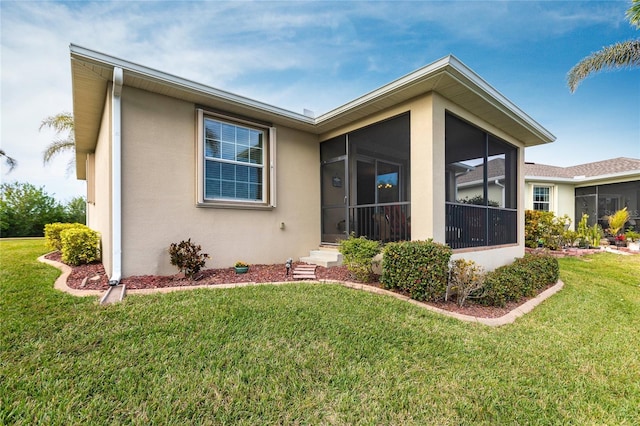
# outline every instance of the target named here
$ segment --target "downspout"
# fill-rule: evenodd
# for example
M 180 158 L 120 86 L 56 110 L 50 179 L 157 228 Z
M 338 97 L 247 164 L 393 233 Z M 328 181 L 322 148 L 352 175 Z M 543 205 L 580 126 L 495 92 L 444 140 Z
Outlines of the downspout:
M 505 205 L 506 199 L 505 194 L 506 186 L 500 183 L 500 182 L 497 178 L 494 183 L 499 187 L 501 188 L 502 199 L 501 200 L 501 207 L 506 207 L 506 203 Z
M 121 189 L 121 96 L 123 84 L 123 69 L 118 67 L 114 67 L 113 74 L 112 107 L 112 210 L 111 214 L 112 220 L 112 274 L 109 281 L 109 285 L 113 286 L 118 285 L 121 279 L 122 271 L 122 234 L 121 211 L 121 200 L 122 196 Z

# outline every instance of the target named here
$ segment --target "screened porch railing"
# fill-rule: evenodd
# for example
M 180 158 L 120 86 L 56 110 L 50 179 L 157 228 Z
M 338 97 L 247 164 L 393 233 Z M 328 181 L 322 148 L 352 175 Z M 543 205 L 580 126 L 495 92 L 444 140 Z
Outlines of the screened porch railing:
M 402 202 L 398 203 L 389 203 L 349 206 L 349 232 L 354 232 L 356 237 L 365 236 L 369 239 L 385 242 L 395 241 L 410 240 L 410 202 Z
M 446 203 L 446 243 L 453 249 L 473 247 L 488 246 L 517 243 L 517 210 L 467 204 L 451 203 Z

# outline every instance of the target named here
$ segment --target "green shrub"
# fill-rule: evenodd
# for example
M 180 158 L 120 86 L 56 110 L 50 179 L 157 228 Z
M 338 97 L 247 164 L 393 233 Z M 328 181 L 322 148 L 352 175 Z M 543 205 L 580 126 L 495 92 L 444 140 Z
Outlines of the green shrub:
M 61 247 L 62 261 L 71 265 L 79 265 L 94 262 L 100 260 L 100 251 L 99 246 L 100 238 L 100 234 L 83 225 L 77 225 L 65 229 L 60 232 Z
M 63 223 L 57 222 L 55 223 L 47 224 L 44 226 L 45 242 L 48 248 L 52 250 L 60 251 L 62 249 L 61 232 L 67 229 L 78 227 L 87 227 L 79 223 Z
M 635 232 L 632 228 L 629 228 L 624 234 L 627 240 L 632 242 L 636 241 L 640 241 L 640 234 L 639 232 Z
M 556 282 L 559 276 L 559 266 L 556 258 L 548 255 L 537 255 L 527 254 L 522 258 L 518 258 L 511 264 L 500 267 L 486 274 L 484 284 L 484 294 L 481 300 L 484 304 L 495 306 L 505 306 L 507 302 L 520 300 L 524 297 L 532 296 L 545 287 Z
M 481 266 L 477 265 L 474 261 L 462 259 L 457 259 L 451 262 L 451 267 L 449 273 L 449 277 L 445 300 L 455 295 L 457 304 L 462 307 L 467 299 L 472 298 L 479 298 L 483 296 L 484 282 L 485 275 Z
M 563 242 L 563 236 L 566 229 L 571 223 L 571 219 L 566 215 L 556 218 L 553 212 L 525 210 L 525 246 L 532 248 L 538 247 L 541 243 L 543 247 L 555 250 L 559 249 Z
M 626 206 L 622 209 L 617 211 L 613 214 L 609 216 L 608 221 L 610 228 L 607 230 L 614 236 L 618 236 L 619 233 L 623 228 L 626 222 L 628 222 L 630 217 Z
M 450 247 L 442 244 L 436 243 L 430 239 L 426 241 L 407 241 L 387 244 L 384 251 L 383 262 L 383 271 L 381 282 L 387 288 L 398 289 L 409 293 L 410 297 L 416 300 L 423 300 L 434 301 L 444 298 L 447 286 L 448 267 L 452 251 Z
M 380 242 L 369 240 L 363 236 L 356 238 L 353 233 L 348 239 L 345 239 L 340 242 L 340 251 L 344 257 L 344 262 L 347 268 L 354 276 L 358 281 L 367 282 L 372 281 L 374 274 L 372 268 L 372 264 L 373 258 L 381 251 Z
M 169 252 L 171 260 L 171 264 L 178 267 L 179 271 L 184 273 L 186 277 L 192 279 L 196 273 L 198 273 L 205 264 L 207 258 L 209 258 L 209 255 L 205 253 L 200 253 L 201 249 L 201 245 L 196 245 L 189 240 L 178 243 L 172 243 L 169 248 Z
M 581 219 L 577 225 L 577 233 L 580 247 L 598 247 L 600 243 L 600 239 L 604 238 L 604 232 L 599 224 L 595 224 L 590 228 L 587 223 L 589 215 L 583 212 Z

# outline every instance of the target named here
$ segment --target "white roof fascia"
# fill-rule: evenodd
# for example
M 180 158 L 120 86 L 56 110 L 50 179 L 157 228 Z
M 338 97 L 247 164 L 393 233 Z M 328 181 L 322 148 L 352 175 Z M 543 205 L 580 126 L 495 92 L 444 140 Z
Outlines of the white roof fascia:
M 556 183 L 562 183 L 573 184 L 579 181 L 572 178 L 555 177 L 545 176 L 531 176 L 525 175 L 525 182 L 533 182 Z
M 446 72 L 459 83 L 501 110 L 542 139 L 552 142 L 557 138 L 529 116 L 454 56 L 449 55 L 362 96 L 337 108 L 313 118 L 298 113 L 261 102 L 166 73 L 70 43 L 70 49 L 72 57 L 81 58 L 108 67 L 119 67 L 128 72 L 175 87 L 185 90 L 214 97 L 252 109 L 266 112 L 311 125 L 317 125 L 358 107 L 393 94 L 398 90 L 412 86 L 440 72 Z M 470 83 L 464 81 L 448 69 L 456 72 Z
M 315 124 L 314 120 L 302 114 L 297 113 L 225 91 L 156 70 L 128 61 L 124 60 L 79 46 L 72 44 L 70 46 L 71 54 L 80 57 L 111 67 L 120 67 L 126 72 L 128 71 L 150 79 L 162 82 L 168 85 L 218 98 L 253 109 L 260 110 L 309 124 Z
M 541 176 L 525 176 L 525 181 L 540 181 L 575 184 L 581 184 L 605 180 L 637 176 L 640 180 L 640 170 L 628 171 L 587 177 L 581 176 L 577 176 L 572 178 Z
M 316 123 L 327 121 L 348 111 L 389 95 L 402 88 L 417 84 L 424 79 L 434 75 L 441 71 L 446 71 L 449 66 L 471 82 L 472 86 L 466 83 L 456 76 L 449 72 L 450 76 L 488 102 L 498 107 L 505 113 L 520 122 L 523 126 L 527 127 L 541 138 L 551 142 L 556 140 L 556 137 L 518 107 L 453 55 L 449 55 L 362 96 L 342 106 L 321 115 L 316 119 Z
M 487 82 L 480 76 L 453 55 L 448 55 L 449 65 L 468 79 L 477 87 L 477 89 L 469 88 L 490 103 L 492 98 L 499 102 L 497 106 L 502 106 L 502 111 L 515 118 L 519 119 L 524 126 L 527 127 L 542 138 L 552 142 L 556 140 L 556 137 L 516 105 Z
M 389 83 L 377 89 L 359 97 L 339 107 L 318 116 L 315 120 L 318 124 L 336 117 L 353 109 L 371 102 L 377 99 L 386 97 L 388 95 L 393 93 L 400 88 L 419 83 L 424 78 L 433 75 L 435 72 L 445 68 L 449 61 L 449 56 L 441 59 Z

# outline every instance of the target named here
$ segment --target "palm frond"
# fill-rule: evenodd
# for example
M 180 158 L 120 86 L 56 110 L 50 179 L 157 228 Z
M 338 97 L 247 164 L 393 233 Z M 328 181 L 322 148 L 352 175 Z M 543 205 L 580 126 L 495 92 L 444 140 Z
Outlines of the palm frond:
M 43 153 L 43 163 L 46 164 L 51 161 L 53 157 L 65 152 L 75 152 L 75 140 L 71 137 L 64 139 L 59 139 L 55 140 L 47 147 Z
M 0 149 L 0 157 L 4 157 L 5 161 L 9 168 L 8 172 L 11 172 L 17 165 L 17 161 L 13 158 L 7 155 L 4 151 L 5 150 Z
M 65 131 L 72 132 L 74 128 L 74 124 L 73 115 L 68 112 L 64 112 L 55 115 L 46 117 L 41 123 L 39 129 L 40 131 L 44 128 L 50 128 L 54 130 L 58 133 Z
M 627 10 L 626 15 L 627 18 L 632 25 L 638 28 L 640 28 L 640 0 L 633 0 L 632 3 L 631 7 Z
M 581 81 L 590 75 L 601 71 L 605 69 L 616 69 L 640 66 L 640 40 L 631 40 L 604 47 L 598 51 L 593 53 L 582 60 L 571 69 L 567 76 L 568 85 L 572 94 L 576 90 Z

